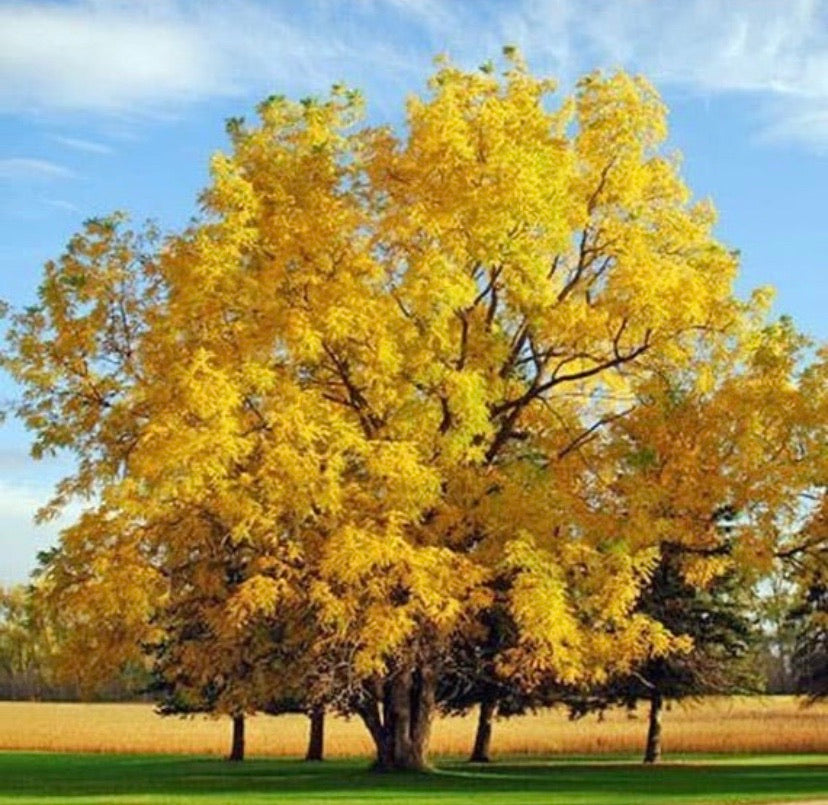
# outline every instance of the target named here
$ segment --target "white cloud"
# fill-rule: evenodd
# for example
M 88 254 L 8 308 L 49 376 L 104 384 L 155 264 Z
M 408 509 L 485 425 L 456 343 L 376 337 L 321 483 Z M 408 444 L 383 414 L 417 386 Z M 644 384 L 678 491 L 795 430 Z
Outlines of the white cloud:
M 72 203 L 62 199 L 55 199 L 48 198 L 43 199 L 43 203 L 54 208 L 73 213 L 81 214 L 81 210 L 79 207 Z
M 49 500 L 49 490 L 41 490 L 33 486 L 0 481 L 0 558 L 0 584 L 18 583 L 25 581 L 29 573 L 35 566 L 37 552 L 52 546 L 63 523 L 55 521 L 45 525 L 36 526 L 33 519 L 36 511 Z
M 593 43 L 599 56 L 639 66 L 658 80 L 715 92 L 740 91 L 825 98 L 828 94 L 828 30 L 824 22 L 824 5 L 813 0 L 694 0 L 664 2 L 630 1 L 626 3 L 606 4 L 595 8 L 583 18 L 585 37 Z
M 109 146 L 98 142 L 79 138 L 56 135 L 50 138 L 55 142 L 74 150 L 101 155 L 109 155 L 113 153 L 113 149 Z
M 806 141 L 828 138 L 821 121 L 828 107 L 828 0 L 516 0 L 507 4 L 493 0 L 356 0 L 346 3 L 249 0 L 155 0 L 151 4 L 137 0 L 11 3 L 0 0 L 0 111 L 73 110 L 161 114 L 178 110 L 182 104 L 225 95 L 317 91 L 340 79 L 369 90 L 372 97 L 421 86 L 425 68 L 434 52 L 446 50 L 463 63 L 473 65 L 497 54 L 503 43 L 519 44 L 534 67 L 555 74 L 566 83 L 595 66 L 623 66 L 649 74 L 661 87 L 678 86 L 703 93 L 752 93 L 769 118 L 766 136 Z
M 292 86 L 328 86 L 338 77 L 336 66 L 354 62 L 387 66 L 396 59 L 394 49 L 385 49 L 376 37 L 365 42 L 360 31 L 350 28 L 348 37 L 329 26 L 325 31 L 308 24 L 300 28 L 290 21 L 296 6 L 288 3 L 269 4 L 242 0 L 235 2 L 176 0 L 104 2 L 89 0 L 60 4 L 40 1 L 25 4 L 0 1 L 0 109 L 16 112 L 76 110 L 115 113 L 169 114 L 181 104 L 210 98 L 244 93 L 256 87 L 271 87 L 275 81 L 290 81 Z M 317 13 L 323 14 L 326 4 L 318 5 Z
M 0 85 L 0 102 L 6 109 L 126 109 L 132 104 L 163 100 L 168 101 L 212 93 L 226 89 L 197 32 L 190 29 L 183 20 L 152 13 L 152 5 L 117 3 L 105 4 L 7 3 L 0 7 L 0 75 L 4 79 Z
M 792 140 L 819 148 L 828 145 L 828 2 L 824 0 L 621 0 L 523 0 L 509 4 L 419 2 L 415 0 L 376 0 L 375 7 L 391 7 L 428 31 L 430 41 L 441 41 L 463 63 L 481 61 L 502 43 L 518 43 L 534 68 L 547 71 L 567 83 L 594 67 L 621 67 L 645 73 L 662 88 L 677 87 L 704 94 L 743 93 L 758 101 L 758 118 L 767 121 L 759 136 L 766 140 Z
M 51 179 L 70 178 L 76 175 L 70 169 L 50 161 L 34 158 L 6 158 L 0 160 L 0 179 Z
M 823 102 L 818 104 L 782 103 L 770 108 L 774 109 L 768 116 L 768 121 L 759 132 L 758 139 L 762 142 L 772 143 L 787 142 L 794 142 L 821 154 L 828 154 L 828 103 Z
M 70 503 L 59 518 L 37 525 L 34 520 L 37 511 L 51 500 L 56 482 L 71 471 L 73 465 L 66 457 L 48 458 L 36 461 L 29 456 L 24 448 L 11 446 L 10 437 L 7 433 L 0 447 L 0 584 L 24 582 L 35 565 L 37 553 L 55 544 L 60 530 L 76 519 L 83 507 L 79 501 Z

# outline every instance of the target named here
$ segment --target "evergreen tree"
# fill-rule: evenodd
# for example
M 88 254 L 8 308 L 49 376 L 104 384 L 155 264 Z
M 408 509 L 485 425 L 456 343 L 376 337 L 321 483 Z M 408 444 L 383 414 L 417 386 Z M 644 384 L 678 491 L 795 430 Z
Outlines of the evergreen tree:
M 801 604 L 792 612 L 792 618 L 797 626 L 793 664 L 799 692 L 807 694 L 812 700 L 828 697 L 828 578 L 819 573 L 806 589 Z
M 754 692 L 760 688 L 760 680 L 751 661 L 750 648 L 757 638 L 756 625 L 749 609 L 749 584 L 734 571 L 715 578 L 705 589 L 690 584 L 684 579 L 681 552 L 668 549 L 640 599 L 638 610 L 657 619 L 673 632 L 693 638 L 692 649 L 688 652 L 653 658 L 635 668 L 631 672 L 568 701 L 574 718 L 613 705 L 624 705 L 632 710 L 643 700 L 649 703 L 648 729 L 644 759 L 647 763 L 658 762 L 662 752 L 662 715 L 665 702 L 712 694 L 728 694 Z

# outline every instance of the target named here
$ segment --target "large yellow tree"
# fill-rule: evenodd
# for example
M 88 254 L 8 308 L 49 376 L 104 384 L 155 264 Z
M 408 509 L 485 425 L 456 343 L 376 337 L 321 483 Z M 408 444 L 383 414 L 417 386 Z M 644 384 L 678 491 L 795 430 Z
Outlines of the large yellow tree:
M 617 528 L 602 509 L 602 467 L 618 459 L 595 434 L 630 414 L 637 389 L 730 343 L 746 312 L 732 295 L 737 259 L 712 236 L 714 213 L 707 202 L 694 202 L 679 175 L 677 157 L 664 153 L 665 108 L 649 83 L 622 73 L 584 77 L 571 97 L 553 104 L 551 82 L 533 77 L 511 52 L 502 76 L 489 67 L 470 73 L 440 62 L 425 95 L 408 101 L 405 133 L 359 126 L 359 94 L 336 87 L 327 100 L 271 98 L 259 106 L 257 123 L 230 122 L 230 152 L 214 157 L 200 221 L 159 242 L 131 235 L 117 218 L 91 222 L 46 273 L 37 306 L 13 315 L 4 363 L 25 390 L 17 410 L 35 434 L 35 450 L 74 449 L 79 470 L 59 488 L 55 508 L 76 494 L 90 497 L 90 511 L 63 536 L 69 563 L 91 571 L 73 589 L 105 618 L 115 594 L 129 622 L 100 648 L 118 659 L 186 601 L 201 601 L 210 650 L 186 661 L 216 664 L 217 653 L 231 656 L 256 624 L 277 622 L 279 639 L 301 648 L 301 674 L 317 663 L 324 696 L 363 718 L 375 741 L 379 767 L 424 768 L 440 664 L 453 638 L 480 634 L 480 614 L 496 604 L 511 617 L 517 638 L 499 666 L 527 686 L 550 677 L 569 682 L 603 678 L 654 655 L 686 648 L 686 642 L 634 610 L 638 591 L 659 558 L 660 530 Z M 248 707 L 234 692 L 226 707 Z

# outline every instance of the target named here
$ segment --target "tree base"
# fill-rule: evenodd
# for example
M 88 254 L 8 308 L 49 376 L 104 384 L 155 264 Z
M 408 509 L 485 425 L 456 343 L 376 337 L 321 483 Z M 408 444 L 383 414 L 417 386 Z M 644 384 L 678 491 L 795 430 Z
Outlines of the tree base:
M 359 713 L 370 732 L 376 748 L 375 762 L 370 768 L 377 773 L 400 773 L 421 774 L 433 771 L 428 762 L 428 745 L 431 721 L 435 703 L 435 674 L 433 668 L 423 666 L 415 668 L 407 668 L 384 680 L 383 684 L 361 708 Z
M 245 753 L 245 716 L 242 714 L 233 715 L 232 721 L 233 727 L 231 750 L 227 758 L 228 762 L 239 762 L 243 761 Z
M 305 761 L 312 762 L 319 762 L 323 760 L 324 756 L 324 735 L 325 713 L 324 707 L 318 705 L 313 707 L 308 715 L 310 723 L 309 738 L 308 748 L 305 757 Z
M 433 772 L 434 768 L 427 763 L 417 764 L 419 763 L 405 764 L 391 764 L 378 761 L 374 761 L 369 770 L 374 773 L 385 774 L 409 774 L 413 775 L 422 774 L 428 774 Z

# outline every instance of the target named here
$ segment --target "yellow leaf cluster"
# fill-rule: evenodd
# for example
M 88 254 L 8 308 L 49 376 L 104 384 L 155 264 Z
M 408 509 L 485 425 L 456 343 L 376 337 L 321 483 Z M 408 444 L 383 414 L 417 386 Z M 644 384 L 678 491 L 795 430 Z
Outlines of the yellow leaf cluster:
M 340 87 L 324 100 L 268 99 L 254 124 L 230 123 L 230 150 L 213 158 L 202 219 L 161 243 L 127 232 L 119 219 L 92 223 L 46 271 L 38 307 L 13 316 L 4 363 L 25 389 L 19 412 L 34 433 L 36 452 L 68 448 L 78 456 L 78 473 L 59 490 L 56 506 L 74 494 L 98 495 L 99 507 L 64 534 L 67 563 L 92 575 L 79 586 L 60 584 L 105 619 L 125 612 L 132 640 L 153 621 L 169 636 L 168 665 L 195 691 L 209 684 L 226 708 L 250 708 L 278 673 L 285 685 L 304 685 L 308 668 L 346 668 L 351 687 L 390 669 L 405 655 L 444 648 L 460 635 L 479 633 L 481 614 L 494 605 L 509 613 L 519 636 L 504 666 L 575 683 L 687 645 L 634 608 L 665 544 L 702 554 L 733 544 L 730 561 L 750 563 L 773 553 L 792 494 L 819 481 L 803 472 L 802 455 L 819 455 L 824 472 L 825 370 L 796 375 L 802 344 L 785 324 L 761 330 L 763 296 L 744 304 L 731 294 L 738 261 L 714 236 L 712 206 L 692 201 L 675 156 L 664 152 L 666 109 L 648 82 L 622 73 L 586 76 L 569 99 L 553 104 L 550 80 L 533 77 L 515 54 L 502 75 L 440 63 L 425 96 L 409 99 L 404 136 L 383 127 L 360 127 L 361 99 Z M 686 581 L 704 586 L 727 565 L 710 557 L 686 563 Z M 120 657 L 114 635 L 107 653 Z

